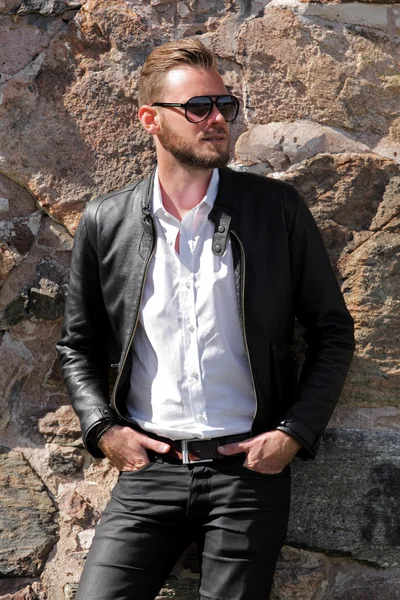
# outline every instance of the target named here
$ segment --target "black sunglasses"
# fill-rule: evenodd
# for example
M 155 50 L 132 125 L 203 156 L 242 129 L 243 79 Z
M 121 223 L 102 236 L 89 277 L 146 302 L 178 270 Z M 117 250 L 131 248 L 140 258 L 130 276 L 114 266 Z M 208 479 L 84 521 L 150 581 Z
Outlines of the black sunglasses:
M 215 105 L 224 118 L 226 122 L 231 122 L 235 120 L 238 114 L 239 108 L 239 101 L 235 96 L 229 95 L 218 95 L 216 96 L 194 96 L 185 103 L 171 103 L 155 102 L 150 106 L 171 107 L 179 107 L 185 109 L 185 116 L 188 121 L 192 123 L 198 123 L 208 118 L 212 112 Z

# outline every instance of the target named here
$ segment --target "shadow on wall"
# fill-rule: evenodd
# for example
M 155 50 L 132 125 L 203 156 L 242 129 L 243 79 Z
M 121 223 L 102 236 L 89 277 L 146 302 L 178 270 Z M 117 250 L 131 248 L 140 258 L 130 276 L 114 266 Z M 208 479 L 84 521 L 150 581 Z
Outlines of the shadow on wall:
M 369 472 L 369 482 L 370 488 L 361 501 L 360 505 L 364 513 L 364 523 L 361 530 L 363 539 L 367 542 L 372 542 L 379 528 L 382 532 L 387 545 L 400 547 L 400 467 L 388 462 L 384 462 L 372 468 Z

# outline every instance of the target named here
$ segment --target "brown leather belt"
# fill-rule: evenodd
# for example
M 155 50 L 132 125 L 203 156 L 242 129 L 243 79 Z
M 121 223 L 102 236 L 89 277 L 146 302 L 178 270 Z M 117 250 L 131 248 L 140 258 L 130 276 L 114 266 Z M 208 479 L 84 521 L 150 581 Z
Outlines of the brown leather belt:
M 171 449 L 167 454 L 159 454 L 160 458 L 179 460 L 184 464 L 211 462 L 215 460 L 226 459 L 227 457 L 219 453 L 217 449 L 220 446 L 243 441 L 251 437 L 251 433 L 246 433 L 210 439 L 174 440 L 159 436 L 149 432 L 142 432 L 152 438 L 170 445 Z

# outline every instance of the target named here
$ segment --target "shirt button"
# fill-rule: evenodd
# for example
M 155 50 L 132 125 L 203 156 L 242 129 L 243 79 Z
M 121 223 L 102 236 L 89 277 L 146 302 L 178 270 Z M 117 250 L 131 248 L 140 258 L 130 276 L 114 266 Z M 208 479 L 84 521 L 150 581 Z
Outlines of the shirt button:
M 216 253 L 220 253 L 221 251 L 221 247 L 220 245 L 216 245 L 215 244 L 214 249 Z
M 186 285 L 187 288 L 190 288 L 191 286 L 190 281 L 186 281 L 185 285 Z
M 225 227 L 221 225 L 219 225 L 217 230 L 219 233 L 223 233 L 225 231 Z
M 193 333 L 194 332 L 194 328 L 191 324 L 191 326 L 188 327 L 190 328 L 188 328 L 190 333 Z
M 198 380 L 199 376 L 197 372 L 192 372 L 192 377 L 197 380 Z

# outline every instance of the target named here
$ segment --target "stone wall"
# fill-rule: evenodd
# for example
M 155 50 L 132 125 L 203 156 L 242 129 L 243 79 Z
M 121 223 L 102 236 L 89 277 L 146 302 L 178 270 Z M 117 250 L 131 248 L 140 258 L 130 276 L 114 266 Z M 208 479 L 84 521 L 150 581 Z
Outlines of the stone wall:
M 348 305 L 356 321 L 358 348 L 345 389 L 316 462 L 295 463 L 293 510 L 289 536 L 277 572 L 272 600 L 394 600 L 400 597 L 400 412 L 399 408 L 400 268 L 400 3 L 376 1 L 226 0 L 81 0 L 0 0 L 0 383 L 0 600 L 72 600 L 95 525 L 117 474 L 106 461 L 94 461 L 82 448 L 78 426 L 62 384 L 54 346 L 58 338 L 66 291 L 72 238 L 84 205 L 92 197 L 146 175 L 154 164 L 153 148 L 136 121 L 138 69 L 153 46 L 171 39 L 195 34 L 216 51 L 227 87 L 241 99 L 242 113 L 233 127 L 233 167 L 286 179 L 300 188 L 319 224 Z M 162 592 L 164 598 L 196 599 L 196 569 L 190 551 Z

